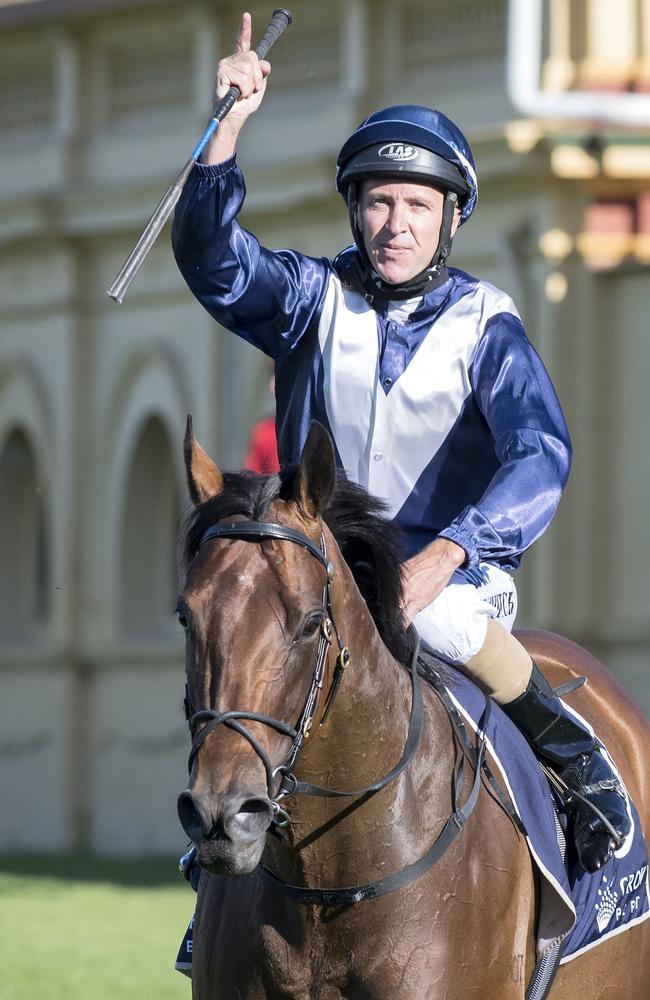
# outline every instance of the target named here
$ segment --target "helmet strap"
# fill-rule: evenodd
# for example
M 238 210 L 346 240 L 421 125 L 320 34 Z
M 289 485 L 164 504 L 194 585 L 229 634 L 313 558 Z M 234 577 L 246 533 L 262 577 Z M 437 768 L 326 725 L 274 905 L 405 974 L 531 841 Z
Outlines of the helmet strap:
M 431 262 L 427 268 L 406 282 L 399 284 L 393 284 L 383 281 L 373 269 L 365 247 L 361 225 L 357 183 L 351 183 L 348 190 L 348 207 L 351 227 L 359 257 L 355 284 L 362 286 L 356 288 L 370 303 L 374 300 L 402 300 L 415 297 L 434 290 L 444 284 L 448 277 L 446 262 L 451 251 L 454 214 L 458 203 L 458 194 L 449 190 L 445 190 L 442 217 L 437 248 Z
M 438 245 L 430 266 L 430 268 L 443 265 L 450 255 L 452 243 L 452 227 L 454 218 L 454 214 L 458 203 L 458 196 L 454 191 L 447 190 L 445 193 Z

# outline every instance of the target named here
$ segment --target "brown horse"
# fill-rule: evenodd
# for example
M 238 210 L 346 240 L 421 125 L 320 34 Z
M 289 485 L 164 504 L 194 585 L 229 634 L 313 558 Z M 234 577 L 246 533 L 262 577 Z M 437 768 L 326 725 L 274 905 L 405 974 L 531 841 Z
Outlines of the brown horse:
M 484 783 L 470 819 L 434 866 L 396 891 L 359 902 L 306 902 L 278 890 L 258 863 L 292 885 L 316 889 L 364 885 L 406 869 L 425 854 L 446 825 L 454 805 L 451 776 L 460 756 L 449 714 L 432 688 L 424 686 L 422 735 L 397 775 L 375 792 L 344 798 L 308 794 L 279 798 L 276 791 L 291 765 L 290 792 L 298 779 L 331 789 L 364 790 L 391 773 L 410 738 L 414 690 L 407 668 L 410 651 L 400 623 L 400 574 L 393 529 L 380 515 L 380 505 L 359 488 L 336 477 L 331 442 L 323 429 L 313 425 L 297 469 L 274 477 L 222 473 L 195 441 L 189 421 L 185 452 L 189 488 L 195 507 L 185 535 L 186 582 L 177 610 L 186 632 L 187 705 L 194 731 L 189 788 L 179 796 L 180 822 L 197 845 L 204 870 L 198 894 L 192 975 L 193 997 L 199 1000 L 339 1000 L 522 1000 L 534 966 L 537 883 L 526 842 L 499 800 Z M 555 685 L 584 674 L 590 681 L 570 699 L 603 734 L 637 805 L 647 836 L 650 805 L 650 775 L 647 758 L 650 727 L 619 685 L 589 654 L 566 640 L 539 632 L 522 638 Z M 650 919 L 559 967 L 550 1000 L 637 1000 L 650 995 Z M 474 775 L 467 768 L 463 801 L 469 795 Z

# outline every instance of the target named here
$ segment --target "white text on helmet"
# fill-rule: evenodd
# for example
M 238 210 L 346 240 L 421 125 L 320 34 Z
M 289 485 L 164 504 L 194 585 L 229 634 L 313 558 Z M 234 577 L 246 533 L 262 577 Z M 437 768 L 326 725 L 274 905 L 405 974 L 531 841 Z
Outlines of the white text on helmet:
M 398 143 L 391 143 L 383 146 L 378 150 L 378 156 L 384 158 L 393 160 L 404 161 L 415 159 L 419 155 L 418 151 L 415 147 Z

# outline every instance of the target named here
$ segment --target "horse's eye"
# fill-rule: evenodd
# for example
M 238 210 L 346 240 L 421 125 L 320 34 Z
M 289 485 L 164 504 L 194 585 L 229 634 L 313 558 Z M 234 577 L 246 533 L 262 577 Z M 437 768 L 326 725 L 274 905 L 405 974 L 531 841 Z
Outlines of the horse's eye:
M 185 608 L 181 607 L 177 607 L 175 610 L 176 617 L 178 622 L 186 632 L 189 628 L 189 617 L 187 612 Z
M 300 633 L 299 638 L 309 638 L 314 636 L 319 630 L 322 619 L 321 613 L 311 615 L 304 623 Z

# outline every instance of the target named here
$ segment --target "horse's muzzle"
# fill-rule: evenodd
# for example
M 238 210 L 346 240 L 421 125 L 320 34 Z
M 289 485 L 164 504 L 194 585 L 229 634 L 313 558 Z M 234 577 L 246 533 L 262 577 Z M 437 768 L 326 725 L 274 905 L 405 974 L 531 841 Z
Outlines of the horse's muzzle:
M 186 790 L 179 796 L 177 805 L 180 822 L 188 837 L 197 845 L 202 865 L 210 871 L 231 874 L 248 874 L 255 868 L 263 852 L 266 833 L 274 817 L 274 810 L 271 801 L 267 797 L 227 794 L 220 800 L 216 813 L 205 796 Z

